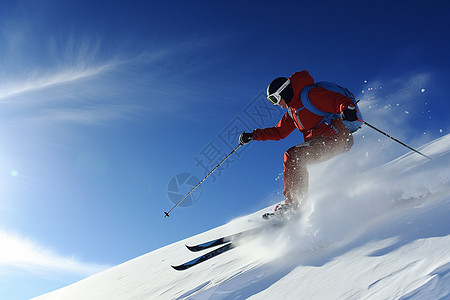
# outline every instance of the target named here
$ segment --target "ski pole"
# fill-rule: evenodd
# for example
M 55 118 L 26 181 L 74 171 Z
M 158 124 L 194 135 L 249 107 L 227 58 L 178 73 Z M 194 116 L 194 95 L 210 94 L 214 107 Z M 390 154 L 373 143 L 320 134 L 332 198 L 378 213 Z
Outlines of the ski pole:
M 395 138 L 384 132 L 372 125 L 358 118 L 358 122 L 359 121 L 373 129 L 386 136 L 390 138 L 400 144 L 417 153 L 421 155 L 430 160 L 433 160 L 430 157 L 411 147 Z
M 242 144 L 241 143 L 233 150 L 212 170 L 195 186 L 179 201 L 167 212 L 164 212 L 164 218 L 166 217 L 170 217 L 170 213 L 183 201 L 201 184 L 223 163 L 235 152 L 244 144 Z

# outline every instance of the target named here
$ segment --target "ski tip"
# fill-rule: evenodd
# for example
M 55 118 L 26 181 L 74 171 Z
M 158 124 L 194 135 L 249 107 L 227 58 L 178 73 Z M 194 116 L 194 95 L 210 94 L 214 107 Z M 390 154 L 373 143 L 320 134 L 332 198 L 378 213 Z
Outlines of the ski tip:
M 201 248 L 197 246 L 193 246 L 185 245 L 188 250 L 192 252 L 198 252 L 202 250 Z
M 171 265 L 171 266 L 174 270 L 181 271 L 186 269 L 189 268 L 185 266 L 187 265 L 177 265 L 175 266 Z

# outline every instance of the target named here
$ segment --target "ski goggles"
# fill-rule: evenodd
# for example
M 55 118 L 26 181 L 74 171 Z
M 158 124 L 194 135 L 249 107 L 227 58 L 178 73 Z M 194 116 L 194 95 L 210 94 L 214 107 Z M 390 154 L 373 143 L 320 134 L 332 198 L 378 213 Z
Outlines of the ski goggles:
M 277 91 L 267 96 L 267 99 L 274 105 L 278 105 L 281 101 L 281 95 L 280 95 L 283 90 L 289 85 L 290 81 L 289 78 Z

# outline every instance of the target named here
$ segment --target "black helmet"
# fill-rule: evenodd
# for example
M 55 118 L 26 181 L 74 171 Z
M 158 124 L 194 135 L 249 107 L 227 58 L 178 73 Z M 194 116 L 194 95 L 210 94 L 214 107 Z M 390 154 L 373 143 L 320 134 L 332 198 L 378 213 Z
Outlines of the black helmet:
M 268 97 L 273 94 L 284 84 L 289 80 L 285 77 L 279 77 L 275 79 L 268 85 L 267 90 L 267 97 Z M 287 103 L 289 103 L 292 99 L 294 95 L 291 82 L 280 92 L 280 94 L 281 98 Z

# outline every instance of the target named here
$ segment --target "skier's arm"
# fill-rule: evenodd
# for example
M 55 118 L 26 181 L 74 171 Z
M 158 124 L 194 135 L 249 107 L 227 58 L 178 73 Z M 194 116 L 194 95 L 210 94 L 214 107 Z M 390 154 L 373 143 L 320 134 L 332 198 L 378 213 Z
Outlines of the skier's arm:
M 325 112 L 335 113 L 340 114 L 350 106 L 350 107 L 354 108 L 355 106 L 351 99 L 339 93 L 328 90 L 320 87 L 317 87 L 310 90 L 309 95 L 312 104 L 318 109 Z
M 260 141 L 273 140 L 277 141 L 285 138 L 296 128 L 294 123 L 291 117 L 286 112 L 285 114 L 276 126 L 263 129 L 257 129 L 253 130 L 253 140 Z

